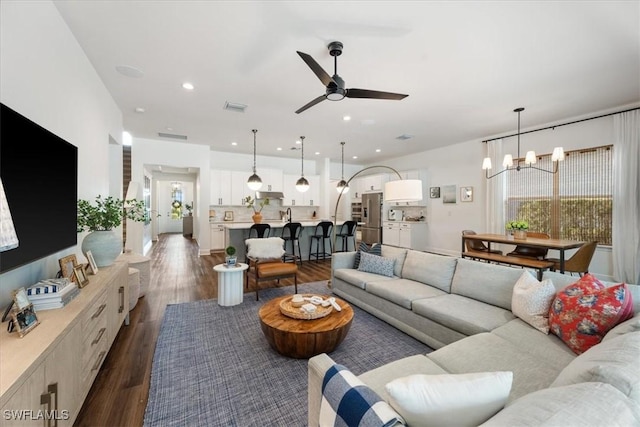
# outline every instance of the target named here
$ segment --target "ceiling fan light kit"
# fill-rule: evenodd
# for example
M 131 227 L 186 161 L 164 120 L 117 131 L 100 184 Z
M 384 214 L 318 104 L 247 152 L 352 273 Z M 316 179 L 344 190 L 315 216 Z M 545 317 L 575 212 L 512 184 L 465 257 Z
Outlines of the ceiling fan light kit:
M 300 136 L 301 144 L 301 176 L 296 182 L 296 190 L 300 192 L 306 192 L 309 188 L 309 184 L 308 180 L 304 176 L 304 142 L 305 136 Z
M 254 191 L 259 190 L 262 186 L 262 182 L 261 178 L 257 175 L 256 170 L 256 139 L 257 129 L 253 129 L 253 169 L 252 167 L 253 174 L 249 178 L 247 182 L 248 188 Z
M 309 55 L 303 52 L 297 51 L 298 54 L 326 87 L 325 94 L 314 99 L 296 111 L 296 115 L 319 103 L 327 99 L 333 101 L 339 101 L 345 98 L 363 98 L 376 99 L 399 100 L 403 99 L 409 95 L 395 93 L 353 88 L 349 89 L 345 87 L 345 81 L 337 74 L 337 57 L 342 54 L 343 44 L 337 40 L 328 45 L 329 54 L 334 58 L 334 74 L 332 77 Z
M 564 159 L 564 152 L 562 147 L 555 147 L 552 154 L 553 169 L 549 170 L 534 166 L 533 165 L 538 161 L 534 150 L 527 151 L 524 160 L 525 166 L 520 166 L 520 113 L 525 110 L 522 106 L 513 110 L 514 112 L 518 113 L 517 150 L 516 164 L 514 167 L 514 160 L 512 154 L 505 154 L 502 165 L 504 169 L 490 176 L 488 171 L 492 169 L 491 157 L 487 157 L 483 159 L 482 169 L 485 170 L 486 178 L 490 179 L 507 171 L 514 170 L 519 171 L 524 168 L 530 168 L 539 170 L 545 172 L 554 174 L 558 172 L 558 162 L 563 161 Z

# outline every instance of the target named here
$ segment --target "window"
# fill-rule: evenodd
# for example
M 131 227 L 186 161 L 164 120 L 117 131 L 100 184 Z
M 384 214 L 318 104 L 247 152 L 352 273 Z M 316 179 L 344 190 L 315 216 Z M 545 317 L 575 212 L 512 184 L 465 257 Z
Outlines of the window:
M 551 174 L 532 169 L 524 168 L 518 172 L 510 172 L 506 178 L 505 203 L 505 220 L 528 220 L 529 230 L 548 233 L 554 238 L 587 241 L 598 241 L 598 245 L 612 245 L 612 194 L 613 190 L 612 167 L 612 145 L 601 147 L 573 151 L 565 153 L 565 161 L 558 163 L 558 174 Z M 549 170 L 553 168 L 550 155 L 538 156 L 536 166 Z

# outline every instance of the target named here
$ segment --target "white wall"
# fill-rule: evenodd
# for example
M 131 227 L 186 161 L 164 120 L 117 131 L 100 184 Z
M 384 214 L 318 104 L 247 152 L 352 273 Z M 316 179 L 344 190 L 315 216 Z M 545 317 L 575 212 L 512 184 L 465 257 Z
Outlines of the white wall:
M 53 4 L 49 1 L 29 2 L 13 2 L 1 1 L 0 6 L 0 101 L 74 145 L 78 147 L 78 198 L 92 199 L 99 194 L 109 194 L 111 175 L 118 175 L 118 171 L 110 171 L 109 140 L 121 141 L 122 129 L 122 114 Z M 75 252 L 79 259 L 85 261 L 77 246 L 0 275 L 0 305 L 4 306 L 11 298 L 11 290 L 23 286 L 28 286 L 43 278 L 54 277 L 59 268 L 57 259 Z M 78 243 L 84 237 L 79 234 Z M 121 164 L 118 176 L 122 175 Z

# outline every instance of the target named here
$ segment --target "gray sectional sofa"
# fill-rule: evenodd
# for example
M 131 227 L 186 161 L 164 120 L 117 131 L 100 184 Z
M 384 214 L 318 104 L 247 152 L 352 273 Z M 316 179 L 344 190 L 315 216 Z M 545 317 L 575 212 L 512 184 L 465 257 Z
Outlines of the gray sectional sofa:
M 636 316 L 611 330 L 603 341 L 578 357 L 568 346 L 553 334 L 544 334 L 511 313 L 512 289 L 523 273 L 522 269 L 392 247 L 382 245 L 382 257 L 395 259 L 393 278 L 353 269 L 356 252 L 335 253 L 332 262 L 332 291 L 338 296 L 376 316 L 435 349 L 432 353 L 405 358 L 364 373 L 358 377 L 386 400 L 390 400 L 384 385 L 395 379 L 414 374 L 447 374 L 504 371 L 513 371 L 513 381 L 506 407 L 487 421 L 487 425 L 640 425 L 640 286 L 630 285 Z M 309 360 L 309 426 L 318 425 L 324 373 L 335 363 L 327 354 L 321 354 Z M 546 271 L 542 279 L 551 279 L 557 291 L 574 282 L 579 278 Z

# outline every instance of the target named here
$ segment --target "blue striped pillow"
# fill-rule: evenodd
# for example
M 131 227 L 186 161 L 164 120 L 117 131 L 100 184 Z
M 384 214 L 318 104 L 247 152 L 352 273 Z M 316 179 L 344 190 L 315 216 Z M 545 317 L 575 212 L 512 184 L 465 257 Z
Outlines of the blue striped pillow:
M 361 252 L 366 252 L 373 255 L 382 256 L 381 251 L 381 245 L 374 243 L 370 248 L 365 242 L 361 242 L 355 256 L 354 269 L 358 269 L 360 262 Z

